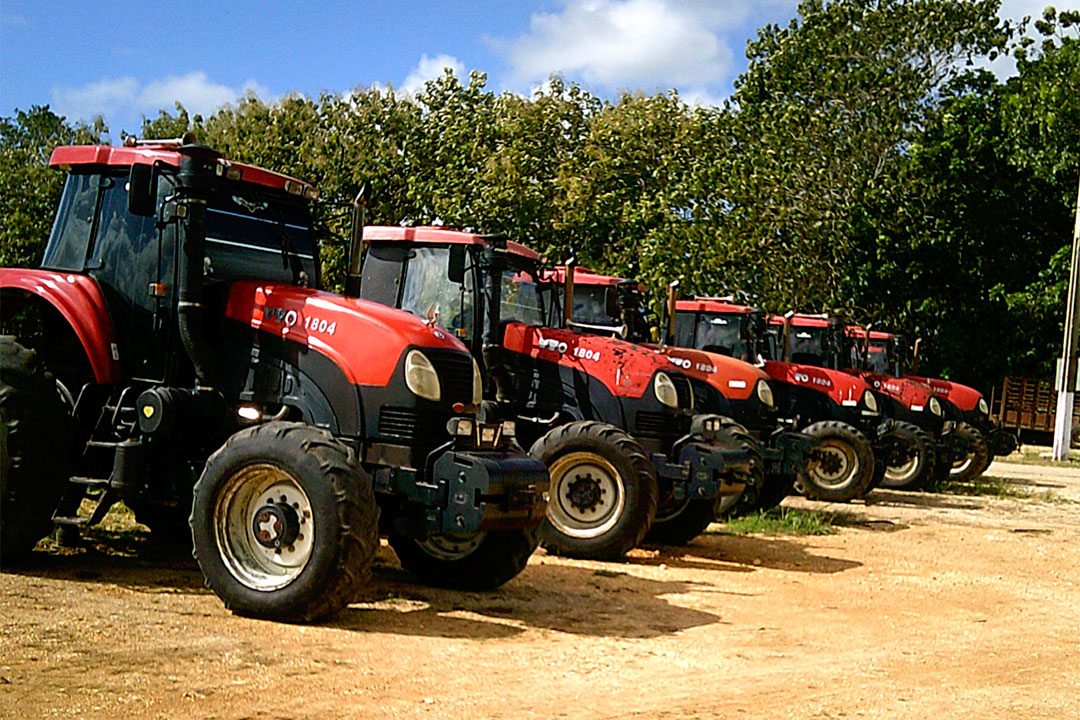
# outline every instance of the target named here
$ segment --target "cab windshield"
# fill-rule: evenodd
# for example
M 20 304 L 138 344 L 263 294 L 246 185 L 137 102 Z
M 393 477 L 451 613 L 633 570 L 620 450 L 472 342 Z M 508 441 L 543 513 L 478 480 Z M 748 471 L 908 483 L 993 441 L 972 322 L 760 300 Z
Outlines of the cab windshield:
M 824 366 L 828 355 L 827 342 L 827 328 L 799 327 L 790 327 L 789 342 L 788 348 L 790 361 L 794 363 L 820 366 Z
M 457 337 L 467 340 L 474 338 L 477 281 L 475 255 L 466 252 L 466 268 L 461 282 L 450 278 L 450 247 L 416 247 L 410 251 L 401 288 L 400 308 L 423 318 L 435 317 L 438 324 L 454 333 Z M 535 274 L 529 268 L 503 270 L 501 281 L 501 322 L 517 322 L 538 326 L 544 324 L 545 312 L 543 285 L 536 282 Z
M 706 351 L 725 355 L 752 362 L 754 361 L 752 344 L 743 331 L 743 325 L 746 320 L 745 316 L 738 314 L 714 313 L 695 313 L 692 324 L 686 322 L 681 315 L 677 315 L 676 326 L 676 344 L 682 344 L 679 337 L 692 333 L 693 339 L 690 346 Z

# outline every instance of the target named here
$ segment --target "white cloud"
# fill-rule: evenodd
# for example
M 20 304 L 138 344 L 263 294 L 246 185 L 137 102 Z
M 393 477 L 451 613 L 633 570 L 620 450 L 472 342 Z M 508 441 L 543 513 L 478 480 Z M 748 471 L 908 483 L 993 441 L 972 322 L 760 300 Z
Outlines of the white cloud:
M 134 78 L 107 79 L 74 88 L 64 87 L 54 88 L 52 92 L 53 107 L 55 111 L 72 119 L 88 120 L 98 115 L 108 117 L 120 114 L 140 113 L 151 117 L 160 109 L 172 111 L 176 102 L 180 102 L 191 114 L 209 115 L 226 104 L 234 102 L 247 93 L 252 93 L 265 100 L 271 99 L 268 89 L 250 80 L 242 88 L 233 88 L 210 81 L 205 72 L 193 72 L 183 76 L 172 76 L 142 84 Z
M 699 99 L 714 99 L 715 90 L 731 78 L 735 71 L 734 50 L 723 35 L 761 11 L 763 7 L 794 7 L 794 0 L 768 0 L 764 3 L 745 0 L 718 2 L 711 0 L 566 0 L 559 12 L 532 14 L 529 31 L 515 39 L 491 39 L 490 44 L 506 58 L 511 68 L 511 85 L 518 87 L 533 86 L 555 72 L 608 89 L 666 89 L 674 87 Z
M 1057 5 L 1051 0 L 1002 0 L 1000 9 L 998 13 L 1000 17 L 1019 21 L 1025 16 L 1030 16 L 1033 20 L 1041 18 L 1043 10 L 1047 5 Z
M 441 77 L 446 68 L 451 68 L 459 79 L 463 78 L 465 74 L 465 66 L 459 59 L 447 54 L 439 54 L 430 58 L 426 54 L 422 54 L 417 64 L 403 82 L 400 89 L 404 92 L 413 95 L 422 90 L 425 82 Z

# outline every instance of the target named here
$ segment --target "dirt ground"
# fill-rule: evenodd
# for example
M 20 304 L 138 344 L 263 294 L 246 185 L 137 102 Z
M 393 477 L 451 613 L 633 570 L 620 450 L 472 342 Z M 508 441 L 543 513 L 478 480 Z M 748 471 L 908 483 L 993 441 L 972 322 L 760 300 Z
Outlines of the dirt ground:
M 1078 718 L 1080 705 L 1080 470 L 994 463 L 987 475 L 1009 478 L 1009 488 L 1038 494 L 1024 498 L 876 492 L 865 502 L 836 507 L 789 498 L 785 504 L 845 512 L 837 534 L 829 536 L 732 536 L 717 525 L 685 549 L 642 549 L 620 564 L 564 560 L 538 553 L 522 575 L 490 595 L 448 592 L 413 585 L 384 546 L 369 601 L 353 604 L 333 621 L 319 626 L 294 626 L 234 618 L 205 587 L 192 560 L 156 549 L 142 535 L 112 534 L 78 553 L 39 552 L 28 567 L 0 574 L 0 715 L 4 718 L 507 718 Z

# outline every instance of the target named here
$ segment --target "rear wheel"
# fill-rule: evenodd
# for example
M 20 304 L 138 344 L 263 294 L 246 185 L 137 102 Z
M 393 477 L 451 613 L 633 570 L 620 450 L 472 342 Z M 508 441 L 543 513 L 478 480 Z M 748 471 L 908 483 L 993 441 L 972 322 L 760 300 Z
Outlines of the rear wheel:
M 391 534 L 389 540 L 403 567 L 427 584 L 459 590 L 473 591 L 494 589 L 516 576 L 526 567 L 528 559 L 537 546 L 539 538 L 535 530 L 503 530 L 470 533 L 433 535 L 421 541 L 398 534 Z
M 546 517 L 540 528 L 540 542 L 549 552 L 574 557 L 611 560 L 618 559 L 641 542 L 656 515 L 658 490 L 656 475 L 641 446 L 627 433 L 616 427 L 600 422 L 578 421 L 555 428 L 534 443 L 529 453 L 546 463 L 551 478 L 550 495 Z
M 868 490 L 873 479 L 875 462 L 872 447 L 868 439 L 854 427 L 839 421 L 822 421 L 809 426 L 801 431 L 819 439 L 819 444 L 813 452 L 811 461 L 799 475 L 798 482 L 802 493 L 809 498 L 837 502 L 846 502 L 861 496 Z
M 0 336 L 0 505 L 4 514 L 0 531 L 0 561 L 7 563 L 31 551 L 36 543 L 53 529 L 52 515 L 62 495 L 71 472 L 74 435 L 70 414 L 58 391 L 56 381 L 47 371 L 35 352 L 24 347 L 12 336 Z
M 369 579 L 372 560 L 378 544 L 377 526 L 378 512 L 370 477 L 361 469 L 352 450 L 324 430 L 299 423 L 271 422 L 235 433 L 209 460 L 195 488 L 191 522 L 196 557 L 209 585 L 236 614 L 286 621 L 312 621 L 329 616 L 353 600 Z
M 881 486 L 889 489 L 906 490 L 916 490 L 924 486 L 933 478 L 936 456 L 933 441 L 927 433 L 917 426 L 907 422 L 895 422 L 889 430 L 879 436 L 879 442 L 885 442 L 886 453 L 883 459 L 884 471 L 881 475 Z
M 990 464 L 990 457 L 986 439 L 976 427 L 964 422 L 957 422 L 951 431 L 959 437 L 965 449 L 962 457 L 955 459 L 949 471 L 949 478 L 954 481 L 963 482 L 970 480 L 982 474 Z

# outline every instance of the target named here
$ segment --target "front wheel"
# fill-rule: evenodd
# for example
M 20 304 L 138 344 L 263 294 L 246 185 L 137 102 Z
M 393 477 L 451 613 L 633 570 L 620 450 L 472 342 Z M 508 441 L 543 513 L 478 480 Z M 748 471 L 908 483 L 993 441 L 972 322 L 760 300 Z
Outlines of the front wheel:
M 869 440 L 853 426 L 839 421 L 820 421 L 809 426 L 801 431 L 819 439 L 819 444 L 813 451 L 811 460 L 799 475 L 799 485 L 803 494 L 809 498 L 835 502 L 847 502 L 865 494 L 873 481 L 875 462 L 872 447 Z
M 548 552 L 572 557 L 607 560 L 619 559 L 642 541 L 656 514 L 658 489 L 655 471 L 640 445 L 627 433 L 616 427 L 601 422 L 577 421 L 553 429 L 534 443 L 529 453 L 547 464 L 551 480 L 546 517 L 540 528 L 540 542 Z
M 881 475 L 880 485 L 885 488 L 900 490 L 916 490 L 921 488 L 933 478 L 936 456 L 933 441 L 927 433 L 917 426 L 907 422 L 895 422 L 887 431 L 879 435 L 879 441 L 885 449 L 884 471 Z
M 956 422 L 951 431 L 960 439 L 965 449 L 962 457 L 954 460 L 949 471 L 949 479 L 958 482 L 966 482 L 982 474 L 988 468 L 991 459 L 985 437 L 976 427 L 964 422 Z
M 378 514 L 371 479 L 359 466 L 354 452 L 327 431 L 300 423 L 271 422 L 238 432 L 210 457 L 195 488 L 191 522 L 196 557 L 208 584 L 235 614 L 292 622 L 309 622 L 329 616 L 353 600 L 369 578 L 373 556 L 378 546 L 377 524 Z
M 395 533 L 389 536 L 389 541 L 404 568 L 427 584 L 458 590 L 474 591 L 495 589 L 516 576 L 526 567 L 528 559 L 539 543 L 537 531 L 521 529 L 467 533 L 433 535 L 421 541 Z

